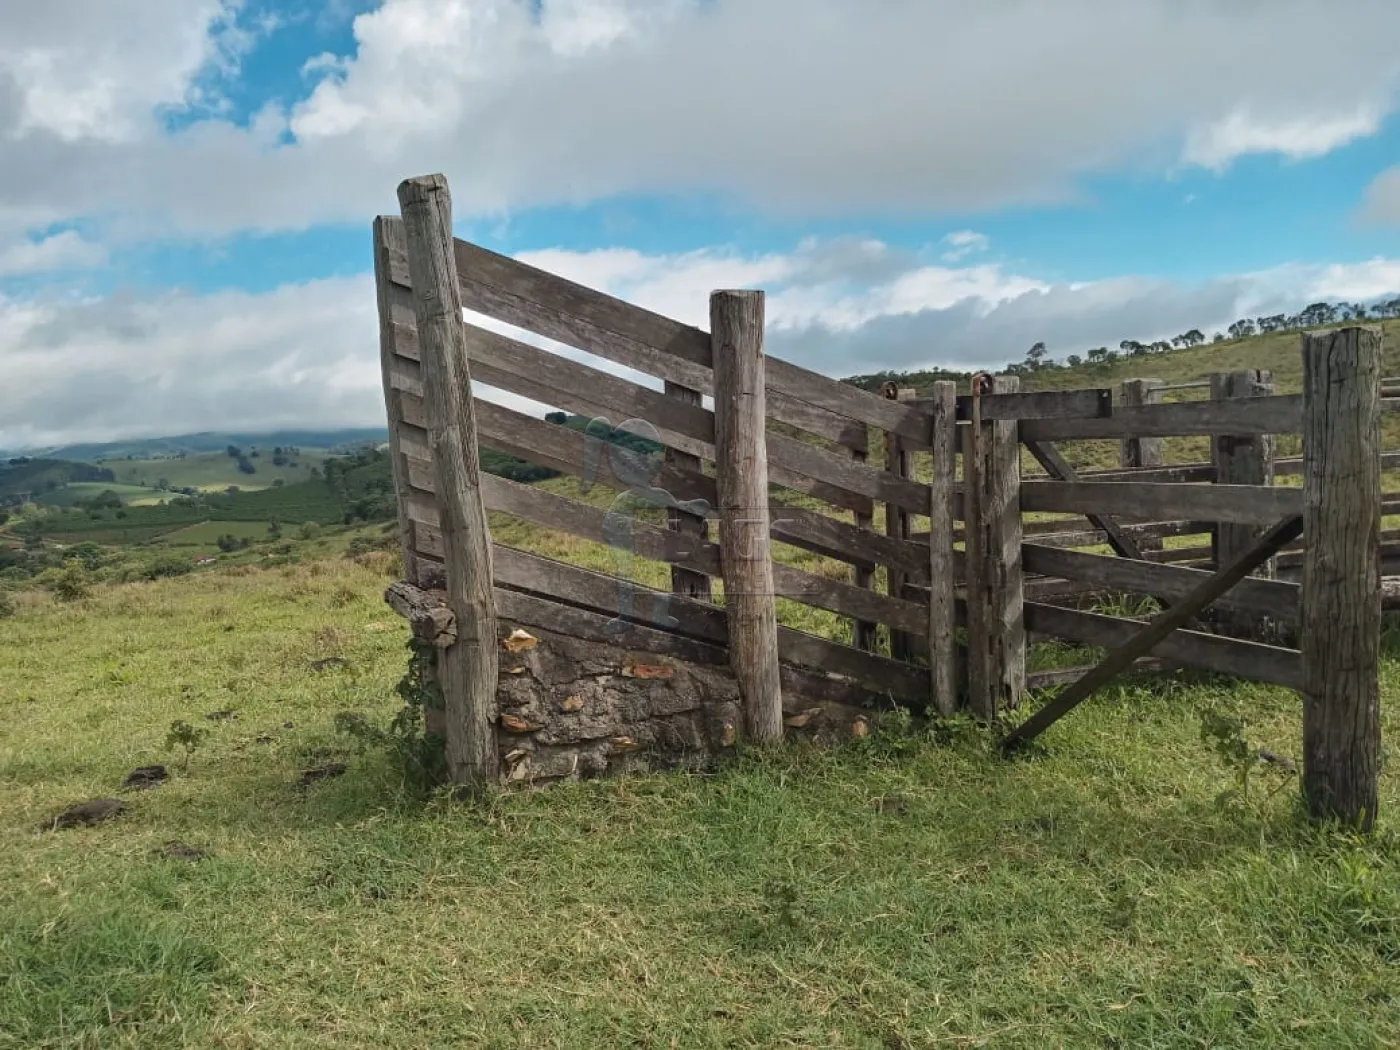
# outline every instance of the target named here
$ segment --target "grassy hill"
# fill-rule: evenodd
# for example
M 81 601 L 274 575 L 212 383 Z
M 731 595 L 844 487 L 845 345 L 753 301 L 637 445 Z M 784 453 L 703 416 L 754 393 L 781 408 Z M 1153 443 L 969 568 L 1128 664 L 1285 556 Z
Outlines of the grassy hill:
M 274 521 L 286 526 L 310 523 L 326 525 L 357 521 L 385 521 L 395 516 L 391 477 L 386 453 L 369 451 L 354 457 L 334 457 L 321 460 L 321 478 L 249 491 L 197 493 L 193 496 L 165 492 L 162 503 L 151 505 L 98 506 L 87 501 L 83 506 L 45 506 L 37 509 L 9 527 L 20 536 L 39 535 L 61 544 L 91 540 L 107 544 L 148 544 L 164 535 L 206 523 L 223 525 L 255 523 L 263 531 Z M 98 496 L 111 490 L 111 485 L 97 484 Z M 245 529 L 225 529 L 215 531 L 241 534 Z
M 207 491 L 223 490 L 233 485 L 246 490 L 266 488 L 278 483 L 291 484 L 311 480 L 318 476 L 327 454 L 323 452 L 299 450 L 294 453 L 282 453 L 282 445 L 266 449 L 246 445 L 234 447 L 249 451 L 240 458 L 230 457 L 226 451 L 198 453 L 170 458 L 99 461 L 101 465 L 112 470 L 118 482 L 153 489 L 179 489 L 191 488 Z M 239 468 L 243 462 L 255 470 L 250 474 Z
M 1212 373 L 1258 368 L 1273 372 L 1276 394 L 1300 393 L 1302 377 L 1299 331 L 1294 330 L 1135 354 L 1109 350 L 1101 361 L 1076 363 L 1048 362 L 1035 366 L 1030 361 L 1010 362 L 1000 370 L 1019 374 L 1022 391 L 1109 388 L 1117 401 L 1122 381 L 1132 379 L 1159 379 L 1170 385 L 1208 380 Z M 927 396 L 935 381 L 953 379 L 963 394 L 970 389 L 971 372 L 914 371 L 899 373 L 888 372 L 850 377 L 847 382 L 875 392 L 890 380 Z M 1064 442 L 1062 450 L 1073 466 L 1084 469 L 1110 468 L 1119 464 L 1119 443 L 1115 441 Z M 1400 318 L 1365 322 L 1383 328 L 1384 376 L 1400 376 Z M 1164 450 L 1169 462 L 1208 461 L 1208 439 L 1169 439 L 1164 440 Z M 1385 443 L 1388 449 L 1400 448 L 1400 416 L 1388 413 L 1383 420 Z M 1209 397 L 1208 389 L 1166 391 L 1166 401 L 1198 400 Z M 1298 455 L 1300 450 L 1296 436 L 1280 435 L 1276 445 L 1278 455 Z M 1039 472 L 1040 468 L 1029 455 L 1023 456 L 1024 469 Z
M 82 461 L 125 459 L 149 459 L 223 451 L 228 445 L 265 447 L 286 446 L 325 453 L 342 452 L 387 441 L 387 430 L 383 427 L 368 428 L 288 430 L 255 434 L 210 432 L 99 443 L 87 443 L 53 447 L 41 451 L 46 457 Z M 39 455 L 40 449 L 30 454 Z
M 1160 379 L 1170 384 L 1207 379 L 1211 373 L 1248 369 L 1266 369 L 1273 372 L 1277 393 L 1295 393 L 1301 390 L 1300 332 L 1294 330 L 1140 353 L 1107 351 L 1102 361 L 1082 361 L 1073 365 L 1054 360 L 1035 368 L 1028 361 L 1007 362 L 1007 367 L 1021 376 L 1022 390 L 1037 390 L 1106 387 L 1116 388 L 1125 379 Z M 878 390 L 883 382 L 892 380 L 927 395 L 937 379 L 953 379 L 965 387 L 972 374 L 960 372 L 915 371 L 854 376 L 846 381 L 869 390 Z M 1400 318 L 1365 322 L 1382 328 L 1386 375 L 1400 375 Z
M 34 499 L 43 498 L 72 483 L 112 483 L 116 481 L 115 474 L 107 467 L 58 459 L 18 457 L 0 461 L 0 506 L 26 498 Z

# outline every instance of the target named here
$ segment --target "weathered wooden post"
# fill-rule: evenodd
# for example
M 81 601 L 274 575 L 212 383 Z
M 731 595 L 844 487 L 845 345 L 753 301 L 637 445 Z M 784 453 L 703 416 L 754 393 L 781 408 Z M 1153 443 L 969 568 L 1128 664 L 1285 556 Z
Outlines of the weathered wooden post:
M 694 599 L 709 602 L 713 600 L 710 578 L 707 574 L 673 564 L 671 568 L 672 592 Z M 697 544 L 708 540 L 708 527 L 706 518 L 670 507 L 668 511 L 668 528 L 679 535 L 691 538 Z M 665 451 L 665 462 L 674 466 L 700 472 L 702 466 L 700 456 L 667 447 Z M 702 395 L 700 391 L 666 380 L 664 390 L 667 395 L 687 404 L 702 405 Z
M 956 383 L 938 380 L 933 386 L 931 435 L 932 469 L 929 542 L 930 546 L 929 659 L 934 709 L 943 715 L 952 715 L 958 706 L 956 687 L 954 510 L 957 442 Z
M 1122 438 L 1120 450 L 1120 462 L 1124 469 L 1144 467 L 1161 467 L 1164 462 L 1162 437 L 1136 437 Z M 1163 403 L 1163 381 L 1158 379 L 1129 379 L 1122 382 L 1120 391 L 1123 407 L 1135 407 Z
M 1020 462 L 1016 420 L 982 420 L 979 395 L 1017 393 L 1020 380 L 1014 376 L 975 376 L 972 415 L 963 458 L 965 489 L 969 706 L 976 715 L 989 721 L 1018 703 L 1025 690 L 1026 640 L 1024 621 L 1024 590 L 1021 553 Z
M 907 478 L 911 476 L 911 455 L 904 441 L 896 432 L 884 432 L 885 469 L 896 477 Z M 887 536 L 900 539 L 908 539 L 910 535 L 910 515 L 905 509 L 894 503 L 885 502 L 885 531 Z M 915 648 L 913 639 L 909 634 L 890 628 L 890 656 L 898 660 L 910 660 Z M 888 594 L 895 598 L 903 598 L 907 575 L 891 565 L 886 568 Z M 899 387 L 894 383 L 886 383 L 883 394 L 888 400 L 909 401 L 916 399 L 917 389 Z
M 1270 485 L 1274 483 L 1275 440 L 1272 435 L 1222 435 L 1212 437 L 1211 458 L 1216 470 L 1216 482 L 1220 484 Z M 1223 401 L 1273 395 L 1274 389 L 1272 373 L 1262 370 L 1246 370 L 1227 373 L 1214 373 L 1209 377 L 1212 400 Z M 1223 523 L 1215 523 L 1212 533 L 1212 553 L 1216 567 L 1228 565 L 1252 545 L 1268 527 Z M 1267 637 L 1267 625 L 1257 616 L 1221 609 L 1214 612 L 1214 619 L 1232 633 L 1259 640 Z M 1271 559 L 1254 575 L 1274 578 L 1276 561 Z
M 379 323 L 382 384 L 385 399 L 392 472 L 395 487 L 399 529 L 405 578 L 417 585 L 419 580 L 412 525 L 408 513 L 411 492 L 400 437 L 400 425 L 403 420 L 400 393 L 395 387 L 394 380 L 397 339 L 394 321 L 396 306 L 391 274 L 391 256 L 407 251 L 402 223 L 380 216 L 373 224 L 373 248 Z M 416 318 L 410 313 L 404 320 L 416 324 Z
M 1120 465 L 1124 469 L 1160 467 L 1164 465 L 1163 439 L 1159 437 L 1133 437 L 1122 438 L 1120 449 Z M 1159 379 L 1129 379 L 1123 381 L 1120 388 L 1120 399 L 1125 408 L 1164 403 L 1164 382 Z M 1138 534 L 1133 538 L 1138 551 L 1161 550 L 1164 545 L 1160 536 Z
M 852 625 L 852 646 L 868 652 L 876 651 L 878 624 L 869 621 L 855 620 Z M 869 448 L 868 428 L 861 424 L 857 440 L 846 446 L 852 459 L 860 463 L 868 462 Z M 868 590 L 873 589 L 874 577 L 873 569 L 860 565 L 852 565 L 852 585 Z M 873 531 L 873 514 L 856 509 L 853 513 L 853 523 L 857 528 Z
M 721 534 L 720 539 L 725 605 L 728 622 L 730 661 L 740 689 L 749 738 L 762 745 L 782 740 L 783 726 L 777 640 L 776 606 L 771 559 L 768 471 L 765 429 L 766 403 L 764 357 L 764 292 L 751 290 L 727 290 L 711 293 L 710 309 L 714 381 L 716 468 Z
M 386 408 L 392 473 L 395 489 L 404 580 L 416 588 L 427 585 L 425 575 L 437 568 L 435 563 L 421 557 L 417 550 L 416 530 L 409 510 L 413 502 L 427 498 L 425 493 L 414 494 L 402 436 L 405 425 L 403 398 L 397 379 L 406 362 L 398 353 L 401 342 L 416 331 L 416 318 L 410 291 L 394 284 L 392 278 L 392 259 L 395 254 L 406 255 L 407 247 L 402 221 L 381 215 L 373 224 L 373 243 L 380 339 L 381 372 Z M 446 739 L 446 712 L 437 706 L 424 706 L 424 732 Z M 439 654 L 431 653 L 418 657 L 425 663 L 419 670 L 426 682 L 440 686 Z
M 1303 795 L 1310 814 L 1317 819 L 1335 818 L 1371 831 L 1376 820 L 1381 733 L 1379 711 L 1379 659 L 1382 610 L 1379 563 L 1382 489 L 1380 391 L 1383 334 L 1376 326 L 1353 326 L 1329 332 L 1302 335 L 1303 377 L 1304 544 L 1301 627 L 1303 670 Z
M 476 427 L 452 228 L 450 193 L 444 176 L 435 174 L 406 180 L 398 186 L 420 349 L 425 411 L 445 560 L 449 604 L 456 618 L 457 640 L 439 656 L 439 675 L 445 703 L 446 761 L 452 781 L 478 787 L 496 779 L 500 765 L 493 727 L 499 660 L 491 542 L 481 490 Z

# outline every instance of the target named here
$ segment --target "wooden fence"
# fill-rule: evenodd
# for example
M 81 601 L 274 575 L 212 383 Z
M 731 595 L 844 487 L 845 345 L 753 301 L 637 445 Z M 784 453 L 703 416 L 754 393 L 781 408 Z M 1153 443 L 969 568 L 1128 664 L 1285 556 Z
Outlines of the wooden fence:
M 1142 642 L 1144 622 L 1082 608 L 1085 592 L 1151 595 L 1178 615 L 1173 627 L 1128 663 L 1191 666 L 1300 689 L 1334 728 L 1376 689 L 1347 701 L 1328 680 L 1345 656 L 1369 684 L 1375 677 L 1379 615 L 1380 469 L 1379 341 L 1368 328 L 1303 339 L 1310 384 L 1302 395 L 1272 396 L 1262 374 L 1226 376 L 1212 401 L 1162 403 L 1160 384 L 1136 383 L 1115 408 L 1110 389 L 1021 393 L 1016 376 L 977 376 L 968 395 L 940 382 L 929 399 L 892 389 L 880 396 L 765 355 L 762 292 L 714 292 L 708 333 L 453 237 L 446 183 L 437 176 L 402 184 L 402 218 L 381 217 L 373 227 L 383 374 L 405 561 L 405 582 L 390 597 L 439 648 L 449 766 L 458 780 L 498 774 L 493 732 L 497 617 L 686 659 L 726 659 L 740 684 L 747 737 L 761 743 L 784 735 L 783 694 L 790 691 L 860 706 L 902 705 L 1000 719 L 1031 687 L 1093 680 L 1083 671 L 1026 674 L 1028 637 L 1126 649 Z M 488 510 L 671 566 L 666 593 L 491 540 Z M 667 507 L 656 524 L 541 488 L 480 473 L 476 444 Z M 472 396 L 476 382 L 602 423 L 587 433 Z M 652 378 L 650 386 L 461 318 L 461 308 Z M 780 597 L 844 618 L 851 644 L 785 626 L 776 615 Z M 1122 442 L 1121 470 L 1075 472 L 1058 443 L 1100 439 Z M 1212 438 L 1212 463 L 1164 466 L 1159 439 L 1179 435 Z M 1271 435 L 1305 434 L 1302 461 L 1275 460 Z M 1308 603 L 1323 575 L 1348 595 L 1349 611 L 1337 620 L 1334 599 Z M 771 556 L 773 541 L 816 555 L 803 569 Z M 1218 617 L 1206 631 L 1192 602 L 1214 587 Z M 1231 587 L 1225 570 L 1257 557 L 1261 535 L 1276 545 Z M 1270 526 L 1306 520 L 1301 546 Z M 1164 540 L 1208 533 L 1210 545 L 1181 549 Z M 1304 474 L 1301 488 L 1271 484 L 1288 470 Z M 1076 515 L 1084 525 L 1032 519 L 1049 514 Z M 620 432 L 647 438 L 653 445 L 618 445 Z M 1302 583 L 1283 569 L 1301 557 Z M 1023 452 L 1041 472 L 1022 472 Z

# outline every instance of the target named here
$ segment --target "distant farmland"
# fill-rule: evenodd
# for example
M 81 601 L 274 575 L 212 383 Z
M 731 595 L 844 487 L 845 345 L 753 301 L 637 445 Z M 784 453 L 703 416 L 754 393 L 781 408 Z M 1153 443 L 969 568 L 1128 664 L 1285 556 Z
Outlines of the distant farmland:
M 326 451 L 302 451 L 286 457 L 282 465 L 275 464 L 272 450 L 260 450 L 257 456 L 248 456 L 246 461 L 254 467 L 255 473 L 249 474 L 239 470 L 239 461 L 225 452 L 192 454 L 181 458 L 171 458 L 103 461 L 100 465 L 112 470 L 121 485 L 154 488 L 164 482 L 170 489 L 193 488 L 205 491 L 224 491 L 231 485 L 246 490 L 270 488 L 278 480 L 287 485 L 312 480 L 312 470 L 321 471 L 327 456 Z

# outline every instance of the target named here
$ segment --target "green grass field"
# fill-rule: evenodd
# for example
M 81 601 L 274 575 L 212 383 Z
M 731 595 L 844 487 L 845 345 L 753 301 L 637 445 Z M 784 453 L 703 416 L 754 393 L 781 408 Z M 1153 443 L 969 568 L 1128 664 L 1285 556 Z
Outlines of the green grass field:
M 174 489 L 190 487 L 208 491 L 221 491 L 232 485 L 247 490 L 268 488 L 279 478 L 286 484 L 309 480 L 313 468 L 321 468 L 326 456 L 320 451 L 304 451 L 291 457 L 285 466 L 274 466 L 271 449 L 266 449 L 250 461 L 256 468 L 256 473 L 251 475 L 240 473 L 236 460 L 222 452 L 190 454 L 182 459 L 112 460 L 99 464 L 113 470 L 118 482 L 151 487 L 164 480 Z
M 135 505 L 160 498 L 168 498 L 168 494 L 155 492 L 151 489 L 139 486 L 119 483 L 87 482 L 72 482 L 44 496 L 44 503 L 54 506 L 65 507 L 75 507 L 80 501 L 87 500 L 109 491 L 117 495 L 126 503 Z
M 263 540 L 268 539 L 268 522 L 244 522 L 210 521 L 181 528 L 163 535 L 160 540 L 164 545 L 176 547 L 215 547 L 220 536 L 233 535 L 236 539 Z
M 339 710 L 390 717 L 407 633 L 381 602 L 388 557 L 225 572 L 107 588 L 71 605 L 23 592 L 0 649 L 0 975 L 0 1047 L 15 1047 L 863 1047 L 1389 1047 L 1400 1041 L 1400 849 L 1393 818 L 1400 791 L 1386 769 L 1381 835 L 1366 843 L 1308 829 L 1293 816 L 1294 783 L 1261 777 L 1245 803 L 1216 804 L 1232 781 L 1197 739 L 1199 708 L 1244 717 L 1252 743 L 1298 754 L 1299 699 L 1277 688 L 1177 681 L 1120 684 L 1053 729 L 1039 757 L 1005 764 L 971 730 L 934 736 L 894 729 L 830 752 L 793 747 L 766 759 L 746 756 L 716 776 L 653 775 L 421 807 L 404 802 L 384 761 L 354 755 L 330 725 Z M 150 791 L 125 793 L 130 809 L 113 823 L 41 833 L 39 823 L 70 802 L 114 793 L 133 767 L 165 762 L 174 779 Z M 185 771 L 164 735 L 177 718 L 208 731 Z M 1395 734 L 1400 658 L 1386 656 L 1386 734 Z M 300 771 L 338 759 L 347 774 L 300 789 Z M 157 855 L 172 839 L 210 854 L 197 862 Z M 348 663 L 317 673 L 311 663 L 331 655 Z

